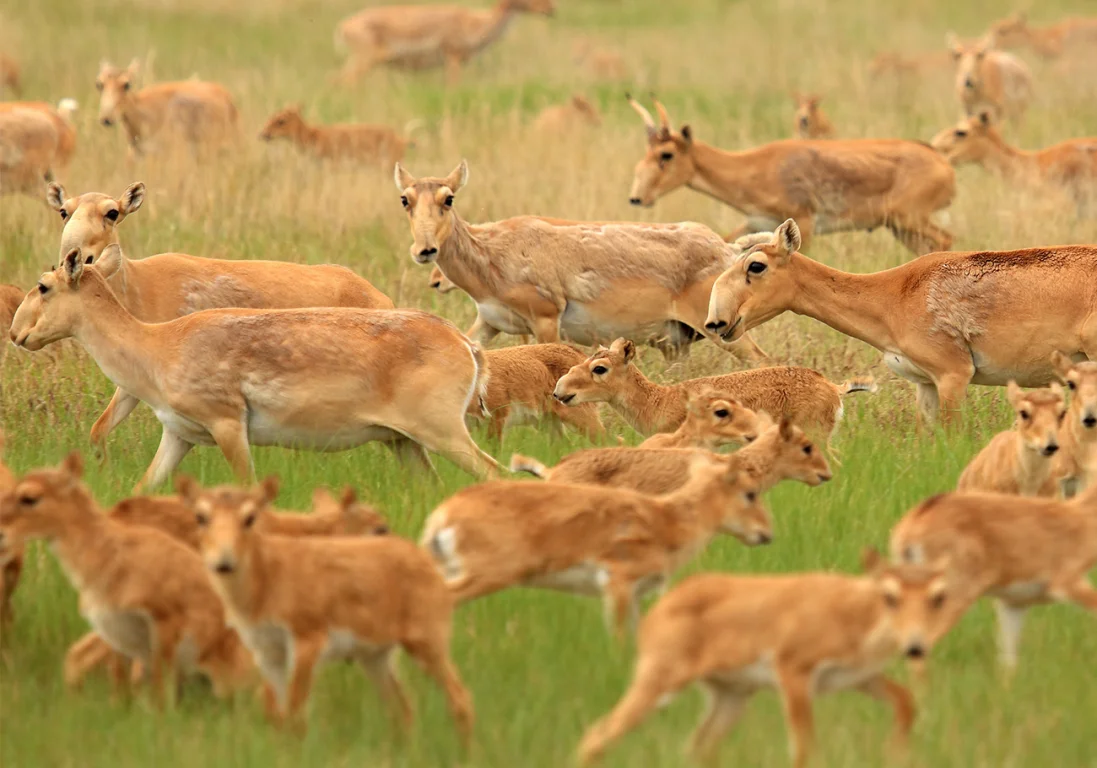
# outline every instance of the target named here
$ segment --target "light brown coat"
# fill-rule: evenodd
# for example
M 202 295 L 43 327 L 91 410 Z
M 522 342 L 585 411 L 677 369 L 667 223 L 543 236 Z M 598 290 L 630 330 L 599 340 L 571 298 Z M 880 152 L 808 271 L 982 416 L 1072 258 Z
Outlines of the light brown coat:
M 578 131 L 600 126 L 602 122 L 601 115 L 595 106 L 583 96 L 576 94 L 566 103 L 547 107 L 542 110 L 534 120 L 532 128 L 535 132 L 546 135 L 567 135 Z
M 727 445 L 740 445 L 753 442 L 773 421 L 765 412 L 757 413 L 733 398 L 711 387 L 686 392 L 686 417 L 675 432 L 655 433 L 640 443 L 639 448 L 702 448 L 713 451 Z
M 796 110 L 794 117 L 794 132 L 801 139 L 830 139 L 835 137 L 836 133 L 832 123 L 820 106 L 822 97 L 815 94 L 798 94 L 794 95 Z
M 950 34 L 948 43 L 956 63 L 955 89 L 957 97 L 966 115 L 972 116 L 982 109 L 990 109 L 996 118 L 1018 120 L 1023 116 L 1033 95 L 1032 73 L 1024 62 L 1012 54 L 994 49 L 992 40 L 985 39 L 972 43 L 965 43 Z
M 1097 42 L 1097 17 L 1069 17 L 1042 27 L 1036 27 L 1029 24 L 1026 14 L 1022 10 L 993 23 L 987 35 L 1001 48 L 1015 48 L 1027 46 L 1046 59 L 1054 59 L 1066 55 L 1076 55 L 1091 59 Z
M 387 169 L 403 158 L 408 148 L 414 145 L 409 136 L 399 134 L 395 129 L 383 125 L 361 124 L 343 124 L 325 125 L 307 122 L 302 116 L 301 105 L 295 104 L 278 111 L 271 116 L 260 133 L 261 140 L 287 139 L 304 152 L 324 160 L 351 160 L 378 165 Z

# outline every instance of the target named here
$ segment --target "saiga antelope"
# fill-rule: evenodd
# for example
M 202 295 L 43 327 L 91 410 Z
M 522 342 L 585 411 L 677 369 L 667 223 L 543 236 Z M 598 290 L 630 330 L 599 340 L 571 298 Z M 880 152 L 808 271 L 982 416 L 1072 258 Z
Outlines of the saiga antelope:
M 948 583 L 940 571 L 912 565 L 885 565 L 872 550 L 864 555 L 865 576 L 852 576 L 830 573 L 748 576 L 709 573 L 688 577 L 659 600 L 644 618 L 638 635 L 636 668 L 630 686 L 613 710 L 588 729 L 579 747 L 580 762 L 585 765 L 602 756 L 609 746 L 690 684 L 697 683 L 707 695 L 708 707 L 690 742 L 690 752 L 698 759 L 710 758 L 722 737 L 736 724 L 753 694 L 768 688 L 777 689 L 783 701 L 794 767 L 805 768 L 814 745 L 813 699 L 827 693 L 853 689 L 890 706 L 893 711 L 892 746 L 904 749 L 912 729 L 917 705 L 910 691 L 884 674 L 888 664 L 898 656 L 921 658 L 928 653 L 950 597 Z
M 943 407 L 949 416 L 957 410 L 970 384 L 1003 386 L 1012 378 L 1023 387 L 1045 386 L 1053 379 L 1052 350 L 1097 359 L 1097 319 L 1090 310 L 1097 300 L 1097 247 L 1081 245 L 1052 246 L 1001 252 L 988 251 L 931 254 L 889 270 L 867 274 L 845 273 L 810 259 L 799 252 L 801 241 L 797 223 L 789 219 L 779 227 L 771 243 L 747 251 L 713 286 L 707 330 L 731 340 L 786 311 L 812 317 L 881 351 L 890 370 L 917 385 L 918 406 L 925 417 L 933 421 Z
M 180 253 L 163 253 L 137 260 L 128 259 L 120 248 L 118 228 L 126 218 L 140 209 L 147 193 L 143 182 L 132 183 L 118 199 L 102 193 L 90 192 L 67 198 L 64 188 L 54 182 L 47 189 L 47 203 L 58 212 L 63 223 L 59 256 L 78 248 L 81 259 L 94 262 L 123 306 L 138 319 L 150 323 L 166 322 L 205 309 L 237 307 L 272 309 L 336 306 L 383 309 L 394 308 L 391 299 L 348 268 L 336 264 L 306 265 L 277 261 L 208 259 Z M 91 442 L 101 453 L 106 438 L 136 407 L 140 399 L 119 388 L 91 429 Z
M 1091 485 L 1097 474 L 1097 362 L 1089 361 L 1075 362 L 1056 350 L 1052 355 L 1052 361 L 1056 374 L 1070 390 L 1070 403 L 1065 422 L 1060 431 L 1060 451 L 1057 456 L 1053 472 L 1063 498 L 1071 498 L 1083 489 Z
M 394 176 L 412 233 L 411 257 L 417 264 L 433 264 L 477 303 L 478 318 L 466 334 L 485 347 L 498 333 L 533 334 L 539 343 L 559 341 L 563 337 L 584 345 L 625 333 L 649 340 L 673 358 L 700 337 L 707 298 L 716 275 L 730 264 L 741 246 L 726 243 L 709 228 L 696 223 L 648 224 L 621 222 L 571 222 L 528 215 L 480 225 L 468 225 L 455 210 L 455 198 L 468 181 L 468 164 L 464 161 L 445 178 L 416 178 L 397 163 Z M 741 344 L 720 346 L 744 358 L 759 359 L 765 355 L 749 338 Z
M 376 66 L 384 64 L 417 69 L 445 65 L 448 80 L 452 83 L 458 79 L 462 66 L 478 53 L 501 37 L 517 13 L 521 12 L 552 16 L 555 10 L 555 0 L 497 0 L 496 6 L 488 11 L 447 5 L 385 6 L 366 9 L 341 21 L 337 26 L 335 34 L 336 48 L 347 50 L 348 58 L 341 74 L 342 82 L 351 83 Z
M 55 172 L 61 174 L 65 173 L 75 152 L 76 140 L 76 129 L 73 117 L 79 108 L 78 102 L 71 98 L 63 98 L 55 104 L 42 101 L 24 101 L 0 102 L 0 112 L 14 110 L 30 109 L 40 112 L 48 117 L 53 124 L 57 134 L 58 140 L 52 167 Z
M 0 630 L 10 625 L 13 619 L 12 597 L 18 583 L 22 569 L 24 549 L 20 546 L 0 546 Z M 16 485 L 16 478 L 14 474 L 5 464 L 3 460 L 3 453 L 5 445 L 5 434 L 0 430 L 0 499 Z
M 50 117 L 38 110 L 27 108 L 0 109 L 0 194 L 25 194 L 37 198 L 46 184 L 53 180 L 55 167 L 60 153 L 61 141 L 58 131 Z
M 766 414 L 753 411 L 734 398 L 711 387 L 686 392 L 686 416 L 675 432 L 655 433 L 639 444 L 639 448 L 701 448 L 714 451 L 727 445 L 741 445 L 754 441 L 764 429 L 771 425 L 772 419 Z
M 973 43 L 964 43 L 951 33 L 948 37 L 948 44 L 957 65 L 955 86 L 957 97 L 966 115 L 974 115 L 982 108 L 989 108 L 997 118 L 1018 120 L 1022 117 L 1032 96 L 1032 75 L 1025 63 L 1011 54 L 993 49 L 992 41 L 984 39 Z
M 1047 59 L 1054 59 L 1069 53 L 1092 57 L 1097 41 L 1097 17 L 1070 17 L 1043 27 L 1030 26 L 1025 12 L 1019 11 L 990 25 L 988 36 L 999 48 L 1015 48 L 1028 45 L 1034 52 Z
M 820 106 L 821 96 L 814 94 L 802 94 L 796 93 L 794 97 L 796 111 L 794 117 L 794 126 L 796 135 L 801 139 L 829 139 L 835 137 L 835 128 Z
M 254 478 L 250 445 L 280 445 L 327 451 L 343 450 L 374 440 L 393 442 L 398 453 L 431 468 L 426 450 L 438 451 L 465 470 L 478 476 L 492 475 L 499 465 L 473 443 L 463 419 L 470 402 L 481 396 L 485 369 L 483 353 L 447 321 L 422 311 L 337 308 L 282 310 L 215 309 L 154 325 L 140 321 L 119 302 L 97 266 L 85 264 L 78 249 L 71 250 L 56 270 L 44 274 L 16 312 L 10 336 L 16 346 L 35 351 L 63 338 L 76 338 L 118 388 L 151 406 L 164 427 L 160 447 L 136 489 L 162 484 L 195 444 L 216 444 L 242 482 Z
M 600 113 L 588 99 L 581 95 L 575 94 L 565 103 L 547 107 L 539 113 L 532 125 L 533 131 L 547 135 L 565 135 L 578 130 L 600 126 L 602 121 Z
M 649 149 L 636 165 L 629 200 L 633 205 L 652 206 L 658 198 L 684 186 L 715 198 L 746 214 L 747 222 L 728 238 L 754 232 L 771 231 L 786 218 L 796 218 L 806 243 L 813 235 L 886 227 L 902 244 L 917 254 L 950 248 L 952 235 L 932 223 L 931 215 L 950 206 L 955 190 L 955 172 L 946 160 L 925 143 L 894 139 L 805 141 L 797 139 L 773 142 L 747 151 L 726 152 L 696 140 L 688 124 L 673 132 L 664 105 L 654 102 L 661 118 L 658 126 L 648 111 L 630 97 L 629 104 L 643 117 Z
M 17 61 L 11 56 L 5 53 L 0 53 L 0 90 L 7 88 L 14 97 L 20 98 L 22 94 L 21 75 L 21 70 Z
M 372 679 L 405 728 L 411 724 L 412 710 L 393 666 L 393 652 L 401 646 L 442 687 L 462 739 L 468 744 L 473 720 L 472 701 L 450 657 L 451 622 L 454 603 L 431 559 L 412 542 L 396 536 L 354 538 L 277 536 L 264 533 L 255 521 L 276 495 L 269 481 L 250 491 L 222 487 L 203 491 L 190 477 L 179 476 L 176 489 L 202 527 L 201 552 L 210 582 L 223 601 L 229 620 L 253 655 L 265 681 L 265 698 L 268 716 L 277 723 L 295 726 L 310 693 L 317 664 L 332 660 L 356 661 Z
M 387 169 L 403 158 L 407 149 L 413 145 L 409 132 L 419 121 L 410 121 L 401 135 L 391 127 L 380 125 L 346 123 L 330 125 L 305 122 L 300 104 L 293 104 L 273 114 L 259 134 L 262 140 L 269 141 L 282 138 L 290 141 L 303 151 L 324 160 L 353 160 L 375 164 Z
M 0 284 L 0 331 L 6 339 L 7 334 L 10 329 L 12 319 L 25 294 L 25 292 L 17 286 L 5 284 Z

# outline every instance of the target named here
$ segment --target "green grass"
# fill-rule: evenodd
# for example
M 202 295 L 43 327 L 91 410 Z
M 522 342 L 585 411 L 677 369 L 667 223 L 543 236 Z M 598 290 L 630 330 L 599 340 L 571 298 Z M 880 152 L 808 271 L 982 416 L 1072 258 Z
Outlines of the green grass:
M 633 165 L 642 153 L 642 130 L 621 92 L 657 90 L 677 123 L 690 122 L 697 136 L 722 147 L 744 147 L 788 136 L 791 120 L 790 89 L 817 89 L 842 135 L 927 138 L 957 118 L 948 77 L 904 90 L 867 82 L 862 66 L 876 49 L 915 51 L 940 46 L 948 29 L 973 37 L 1002 11 L 998 1 L 911 0 L 900 7 L 835 0 L 782 2 L 561 0 L 557 19 L 520 19 L 502 41 L 469 66 L 461 85 L 447 90 L 440 73 L 374 72 L 355 90 L 336 90 L 325 79 L 340 62 L 331 47 L 331 30 L 360 0 L 105 0 L 83 3 L 41 0 L 2 11 L 0 41 L 23 61 L 28 98 L 77 97 L 82 105 L 77 156 L 63 180 L 69 192 L 120 191 L 137 178 L 149 184 L 147 204 L 120 230 L 131 257 L 173 250 L 212 256 L 344 263 L 370 279 L 402 305 L 429 308 L 467 327 L 472 304 L 458 292 L 439 298 L 406 255 L 410 238 L 387 170 L 318 168 L 285 146 L 249 141 L 239 153 L 205 169 L 125 159 L 121 136 L 96 125 L 93 77 L 100 58 L 149 60 L 156 80 L 201 76 L 222 81 L 236 95 L 249 138 L 274 108 L 299 100 L 313 118 L 403 123 L 418 116 L 427 122 L 421 142 L 405 161 L 414 174 L 444 174 L 466 156 L 473 173 L 457 207 L 472 222 L 528 212 L 593 219 L 699 220 L 725 231 L 739 222 L 738 213 L 686 190 L 640 212 L 625 203 Z M 302 742 L 268 728 L 255 701 L 218 704 L 200 684 L 189 687 L 177 710 L 155 715 L 143 701 L 115 705 L 102 677 L 78 693 L 64 691 L 59 669 L 65 648 L 85 631 L 73 591 L 46 550 L 33 549 L 16 600 L 17 622 L 0 657 L 0 765 L 9 766 L 430 766 L 456 763 L 456 741 L 439 692 L 406 663 L 419 718 L 409 740 L 397 740 L 370 685 L 355 668 L 328 667 L 316 681 L 308 736 Z M 755 337 L 775 358 L 819 369 L 835 380 L 870 372 L 882 383 L 879 394 L 851 396 L 837 440 L 842 460 L 831 483 L 816 489 L 785 483 L 766 496 L 777 522 L 776 542 L 760 550 L 719 539 L 688 571 L 785 572 L 812 569 L 855 570 L 864 545 L 883 545 L 898 516 L 927 495 L 951 488 L 965 463 L 1009 419 L 1002 391 L 972 389 L 961 428 L 947 435 L 917 428 L 910 386 L 892 377 L 873 350 L 803 318 L 783 317 L 758 330 Z M 567 765 L 583 729 L 617 700 L 630 676 L 632 651 L 609 640 L 596 601 L 516 589 L 459 608 L 453 653 L 474 697 L 478 721 L 470 766 Z M 945 640 L 933 657 L 934 681 L 915 731 L 912 766 L 1097 766 L 1091 717 L 1097 706 L 1087 663 L 1097 650 L 1092 618 L 1065 606 L 1035 610 L 1025 631 L 1020 672 L 1009 687 L 996 673 L 992 612 L 981 604 Z M 65 341 L 42 353 L 0 352 L 0 422 L 8 437 L 7 462 L 18 472 L 58 461 L 70 449 L 88 450 L 88 430 L 113 387 L 75 344 Z M 385 450 L 371 446 L 332 456 L 261 448 L 255 455 L 258 471 L 283 477 L 282 506 L 304 509 L 315 486 L 354 484 L 389 516 L 395 531 L 415 537 L 428 511 L 470 479 L 440 459 L 441 483 L 410 479 Z M 962 249 L 1097 240 L 1097 221 L 1078 222 L 1056 196 L 1011 187 L 976 169 L 964 168 L 949 225 Z M 1011 139 L 1029 148 L 1097 132 L 1097 77 L 1069 76 L 1030 57 L 1041 93 L 1024 125 L 1007 129 Z M 874 702 L 843 694 L 818 703 L 819 766 L 880 765 L 889 714 Z M 36 200 L 0 198 L 0 281 L 29 286 L 56 257 L 60 220 Z M 159 441 L 159 425 L 143 406 L 111 436 L 109 464 L 88 463 L 88 482 L 104 506 L 124 497 L 146 468 Z M 608 766 L 680 765 L 682 744 L 699 715 L 699 697 L 689 692 L 620 744 L 605 761 Z M 725 762 L 762 767 L 788 765 L 783 720 L 775 696 L 759 696 L 721 752 Z M 853 272 L 882 269 L 910 258 L 884 232 L 820 237 L 809 255 Z M 524 128 L 540 107 L 586 92 L 604 112 L 604 128 L 581 139 L 536 138 Z M 579 35 L 622 50 L 635 73 L 626 83 L 593 82 L 572 65 L 571 43 Z M 516 450 L 550 462 L 587 444 L 580 437 L 521 427 L 496 447 L 475 436 L 504 462 Z M 651 350 L 642 355 L 643 370 L 663 381 L 732 370 L 733 359 L 702 343 L 684 363 L 669 367 Z M 226 461 L 213 449 L 196 449 L 182 466 L 208 484 L 230 479 Z M 1041 6 L 1037 22 L 1088 11 L 1084 0 L 1054 0 Z M 619 420 L 607 415 L 613 433 L 637 439 Z

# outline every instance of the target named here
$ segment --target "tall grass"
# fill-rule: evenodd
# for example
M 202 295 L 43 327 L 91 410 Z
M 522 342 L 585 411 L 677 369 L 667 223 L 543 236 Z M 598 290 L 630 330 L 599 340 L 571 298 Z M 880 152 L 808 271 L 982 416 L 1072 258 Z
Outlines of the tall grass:
M 374 72 L 351 91 L 327 85 L 339 62 L 330 45 L 333 27 L 359 0 L 100 0 L 82 3 L 41 0 L 3 10 L 0 43 L 23 61 L 29 98 L 77 97 L 82 105 L 77 159 L 62 181 L 69 192 L 120 192 L 138 178 L 150 188 L 146 205 L 119 230 L 130 257 L 174 250 L 210 256 L 346 263 L 404 305 L 428 308 L 467 326 L 473 305 L 458 292 L 439 298 L 406 254 L 410 240 L 388 169 L 319 167 L 282 145 L 264 145 L 254 137 L 269 112 L 297 100 L 314 119 L 403 123 L 418 116 L 428 127 L 405 163 L 417 175 L 442 175 L 467 156 L 473 173 L 456 206 L 472 222 L 528 213 L 592 219 L 695 220 L 729 231 L 739 214 L 695 193 L 682 190 L 644 211 L 626 205 L 631 169 L 643 151 L 643 130 L 621 94 L 656 90 L 677 122 L 689 122 L 698 138 L 726 148 L 745 147 L 791 135 L 792 89 L 819 91 L 841 135 L 926 138 L 958 117 L 948 76 L 911 87 L 868 81 L 863 66 L 875 50 L 921 51 L 942 45 L 947 30 L 973 37 L 1005 9 L 994 0 L 914 0 L 901 4 L 792 0 L 771 2 L 562 0 L 555 20 L 521 18 L 502 41 L 469 66 L 460 86 L 445 88 L 442 73 Z M 407 663 L 419 717 L 410 739 L 400 742 L 363 675 L 343 665 L 326 669 L 316 683 L 309 735 L 301 742 L 267 728 L 255 701 L 218 704 L 198 685 L 169 713 L 112 703 L 105 680 L 94 678 L 80 694 L 63 691 L 59 666 L 64 649 L 85 630 L 71 589 L 44 548 L 29 557 L 0 668 L 0 764 L 7 766 L 333 765 L 423 766 L 453 763 L 457 744 L 439 694 Z M 910 385 L 892 377 L 873 350 L 803 318 L 783 317 L 758 330 L 755 337 L 776 358 L 822 370 L 834 380 L 870 372 L 882 383 L 879 394 L 850 396 L 837 441 L 843 459 L 832 482 L 816 490 L 786 483 L 767 496 L 778 524 L 775 544 L 751 551 L 728 539 L 718 542 L 690 568 L 753 572 L 856 568 L 862 546 L 883 543 L 894 520 L 926 495 L 950 488 L 972 453 L 1009 420 L 1001 391 L 972 389 L 962 428 L 947 435 L 917 427 Z M 583 728 L 615 702 L 630 676 L 631 648 L 615 645 L 604 632 L 597 603 L 545 592 L 511 591 L 461 607 L 456 618 L 455 657 L 475 697 L 479 726 L 469 766 L 550 766 L 568 762 Z M 1086 662 L 1097 650 L 1091 619 L 1070 608 L 1041 608 L 1026 627 L 1021 672 L 1008 688 L 996 674 L 991 613 L 981 605 L 948 637 L 933 658 L 934 678 L 913 742 L 913 764 L 928 766 L 1093 766 L 1091 715 L 1097 708 Z M 97 126 L 94 75 L 101 57 L 123 64 L 137 55 L 160 81 L 198 75 L 223 82 L 237 97 L 248 138 L 239 151 L 198 169 L 156 158 L 127 161 L 121 134 Z M 18 471 L 56 462 L 68 449 L 88 450 L 87 433 L 113 389 L 78 346 L 67 341 L 39 354 L 1 351 L 0 420 L 9 437 L 8 462 Z M 283 476 L 282 505 L 304 509 L 314 486 L 353 484 L 388 514 L 397 532 L 415 537 L 427 512 L 470 479 L 440 459 L 441 482 L 411 481 L 386 450 L 369 446 L 335 455 L 257 449 L 258 472 Z M 976 169 L 962 169 L 949 225 L 962 249 L 1097 240 L 1097 223 L 1076 221 L 1066 198 L 1012 187 Z M 1041 94 L 1024 124 L 1007 128 L 1010 139 L 1028 148 L 1097 132 L 1096 79 L 1030 58 Z M 0 280 L 28 287 L 56 257 L 61 220 L 37 201 L 8 197 L 0 201 Z M 873 702 L 846 695 L 819 704 L 820 766 L 879 765 L 889 715 Z M 88 482 L 104 505 L 125 496 L 154 454 L 160 426 L 143 406 L 111 436 L 108 463 L 89 462 Z M 688 693 L 609 754 L 608 765 L 676 765 L 700 704 Z M 782 716 L 774 697 L 760 697 L 724 748 L 724 759 L 761 767 L 787 764 Z M 887 268 L 910 258 L 885 232 L 819 237 L 809 255 L 852 272 Z M 570 138 L 535 137 L 526 128 L 537 110 L 575 91 L 585 92 L 605 113 L 602 129 Z M 625 83 L 594 82 L 572 64 L 571 44 L 579 34 L 623 51 L 635 74 Z M 516 450 L 550 461 L 587 444 L 582 438 L 522 427 L 489 449 L 503 460 Z M 734 359 L 702 343 L 686 361 L 668 367 L 656 353 L 644 351 L 640 366 L 659 381 L 730 371 Z M 230 479 L 227 463 L 214 449 L 197 449 L 182 466 L 209 484 Z M 1088 10 L 1084 1 L 1052 0 L 1039 8 L 1040 20 Z M 607 416 L 614 431 L 637 440 L 617 418 Z

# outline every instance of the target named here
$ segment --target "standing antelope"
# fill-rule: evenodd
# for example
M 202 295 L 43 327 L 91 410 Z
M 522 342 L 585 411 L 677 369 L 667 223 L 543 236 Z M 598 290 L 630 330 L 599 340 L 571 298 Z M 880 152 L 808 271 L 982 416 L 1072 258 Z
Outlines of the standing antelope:
M 1017 494 L 1028 496 L 1050 496 L 1054 494 L 1053 461 L 1061 446 L 1060 431 L 1066 412 L 1062 387 L 1055 381 L 1047 388 L 1025 392 L 1012 380 L 1007 383 L 1007 398 L 1016 415 L 1013 428 L 997 434 L 971 461 L 960 476 L 957 487 L 958 491 L 981 491 Z
M 812 317 L 881 351 L 890 370 L 917 385 L 917 400 L 922 414 L 932 421 L 943 407 L 949 416 L 958 409 L 970 383 L 1003 387 L 1012 378 L 1023 387 L 1046 386 L 1055 375 L 1049 357 L 1053 350 L 1097 359 L 1097 320 L 1090 309 L 1097 300 L 1097 247 L 1081 245 L 1052 246 L 1001 252 L 988 251 L 931 254 L 886 271 L 856 275 L 834 269 L 799 254 L 801 240 L 796 222 L 789 220 L 780 226 L 770 243 L 750 250 L 714 283 L 707 325 L 709 331 L 731 340 L 786 311 Z
M 1070 391 L 1070 403 L 1065 422 L 1060 431 L 1060 450 L 1053 471 L 1063 497 L 1071 498 L 1084 488 L 1089 487 L 1097 476 L 1097 362 L 1091 361 L 1075 362 L 1056 350 L 1052 355 L 1052 364 L 1058 377 L 1066 384 Z
M 289 140 L 301 150 L 324 160 L 355 160 L 378 165 L 385 168 L 402 159 L 407 149 L 414 145 L 408 132 L 419 121 L 412 121 L 405 128 L 404 135 L 400 135 L 395 129 L 382 125 L 360 124 L 346 124 L 324 125 L 306 122 L 302 115 L 300 104 L 293 104 L 273 114 L 260 133 L 260 138 L 265 141 L 282 138 Z
M 94 262 L 123 306 L 139 320 L 150 323 L 166 322 L 205 309 L 237 307 L 272 309 L 336 306 L 376 309 L 393 309 L 393 301 L 367 281 L 340 264 L 308 265 L 274 261 L 209 259 L 178 253 L 165 253 L 130 261 L 121 250 L 117 227 L 129 216 L 141 208 L 147 190 L 142 182 L 131 184 L 119 198 L 92 192 L 68 198 L 59 183 L 49 185 L 46 202 L 58 212 L 64 224 L 61 238 L 60 257 L 77 248 L 81 260 Z M 91 441 L 100 451 L 107 436 L 133 411 L 140 399 L 119 388 L 91 430 Z
M 393 652 L 400 646 L 444 689 L 454 721 L 467 745 L 473 721 L 472 701 L 450 657 L 453 601 L 431 559 L 412 542 L 395 536 L 351 538 L 278 536 L 265 533 L 255 522 L 276 495 L 269 480 L 249 491 L 221 487 L 204 491 L 189 477 L 180 475 L 176 488 L 202 528 L 201 552 L 210 582 L 223 602 L 229 619 L 254 657 L 265 681 L 265 699 L 268 717 L 283 725 L 300 716 L 310 693 L 317 663 L 333 660 L 356 661 L 375 682 L 382 696 L 406 728 L 412 720 L 412 710 L 393 666 Z
M 412 233 L 411 255 L 416 264 L 436 264 L 443 274 L 477 303 L 478 317 L 466 334 L 485 346 L 499 333 L 533 334 L 538 342 L 557 342 L 563 336 L 583 345 L 626 333 L 650 340 L 672 358 L 699 338 L 708 297 L 715 277 L 730 264 L 741 246 L 726 243 L 708 228 L 696 223 L 652 224 L 613 222 L 574 222 L 525 216 L 479 225 L 468 225 L 455 210 L 455 197 L 468 181 L 468 165 L 465 160 L 446 177 L 417 179 L 397 163 L 394 176 Z M 749 338 L 743 344 L 721 346 L 744 358 L 759 359 L 765 355 Z
M 95 86 L 100 92 L 99 122 L 107 128 L 120 122 L 125 131 L 130 156 L 143 155 L 150 146 L 165 138 L 168 143 L 185 140 L 193 149 L 220 144 L 237 139 L 238 113 L 230 93 L 220 84 L 193 79 L 184 81 L 160 83 L 136 90 L 134 86 L 138 76 L 139 64 L 135 58 L 124 71 L 102 60 Z
M 991 41 L 985 39 L 972 43 L 964 43 L 951 33 L 948 38 L 948 44 L 957 65 L 955 85 L 956 93 L 966 115 L 971 116 L 983 108 L 989 108 L 997 118 L 1019 120 L 1025 112 L 1032 97 L 1032 75 L 1025 63 L 1011 54 L 993 49 Z
M 745 214 L 748 220 L 731 237 L 774 229 L 784 218 L 796 218 L 806 241 L 816 234 L 887 227 L 897 240 L 917 254 L 950 248 L 952 235 L 932 223 L 931 215 L 950 206 L 955 190 L 955 172 L 945 159 L 925 143 L 894 139 L 808 141 L 786 139 L 741 152 L 723 151 L 695 139 L 688 124 L 674 132 L 663 104 L 655 102 L 661 121 L 659 127 L 646 109 L 629 97 L 629 102 L 642 118 L 647 132 L 648 150 L 636 165 L 629 200 L 634 205 L 651 206 L 661 197 L 684 186 L 716 198 Z
M 1032 185 L 1046 184 L 1060 187 L 1070 194 L 1080 217 L 1094 213 L 1093 205 L 1097 195 L 1097 137 L 1069 139 L 1040 150 L 1028 151 L 1009 145 L 998 131 L 995 119 L 990 112 L 984 110 L 973 116 L 960 121 L 955 127 L 942 130 L 932 139 L 932 145 L 955 166 L 973 162 L 999 174 L 1004 178 Z
M 798 94 L 794 95 L 796 110 L 794 118 L 794 128 L 797 136 L 801 139 L 829 139 L 835 137 L 835 128 L 820 106 L 821 96 L 814 94 Z
M 699 759 L 709 758 L 721 739 L 735 725 L 753 694 L 768 688 L 777 689 L 783 701 L 794 767 L 805 768 L 814 745 L 813 699 L 823 694 L 852 689 L 891 706 L 894 716 L 892 739 L 895 747 L 906 747 L 917 709 L 911 691 L 885 675 L 886 666 L 897 656 L 923 658 L 932 647 L 930 639 L 940 627 L 950 589 L 941 572 L 924 567 L 887 565 L 871 550 L 864 558 L 866 576 L 851 576 L 829 573 L 747 576 L 709 573 L 689 577 L 660 599 L 644 618 L 638 635 L 636 668 L 631 685 L 614 709 L 588 729 L 578 750 L 583 765 L 600 757 L 608 747 L 690 684 L 697 683 L 707 695 L 707 709 L 690 742 L 690 752 Z
M 446 5 L 388 6 L 369 8 L 345 19 L 336 26 L 335 47 L 347 50 L 349 55 L 341 76 L 344 82 L 351 83 L 375 66 L 383 64 L 419 68 L 444 65 L 451 84 L 459 78 L 461 67 L 474 56 L 501 37 L 517 13 L 534 13 L 551 17 L 555 10 L 555 0 L 499 0 L 493 9 L 485 10 Z
M 1029 23 L 1026 15 L 1022 10 L 993 23 L 987 35 L 1001 48 L 1014 48 L 1027 46 L 1046 59 L 1054 59 L 1069 53 L 1092 57 L 1097 42 L 1097 17 L 1070 17 L 1044 27 L 1033 27 Z
M 276 310 L 213 309 L 155 325 L 140 321 L 119 302 L 97 266 L 86 265 L 78 249 L 72 249 L 55 271 L 44 273 L 16 313 L 10 336 L 15 344 L 33 352 L 63 338 L 76 338 L 118 388 L 151 406 L 164 427 L 160 447 L 137 488 L 162 484 L 195 444 L 216 444 L 240 480 L 254 478 L 250 445 L 280 445 L 327 451 L 344 450 L 375 439 L 392 444 L 399 454 L 431 467 L 427 449 L 441 453 L 466 471 L 481 476 L 493 474 L 498 464 L 474 444 L 463 419 L 470 402 L 481 396 L 485 369 L 482 352 L 447 321 L 422 311 L 331 308 Z

